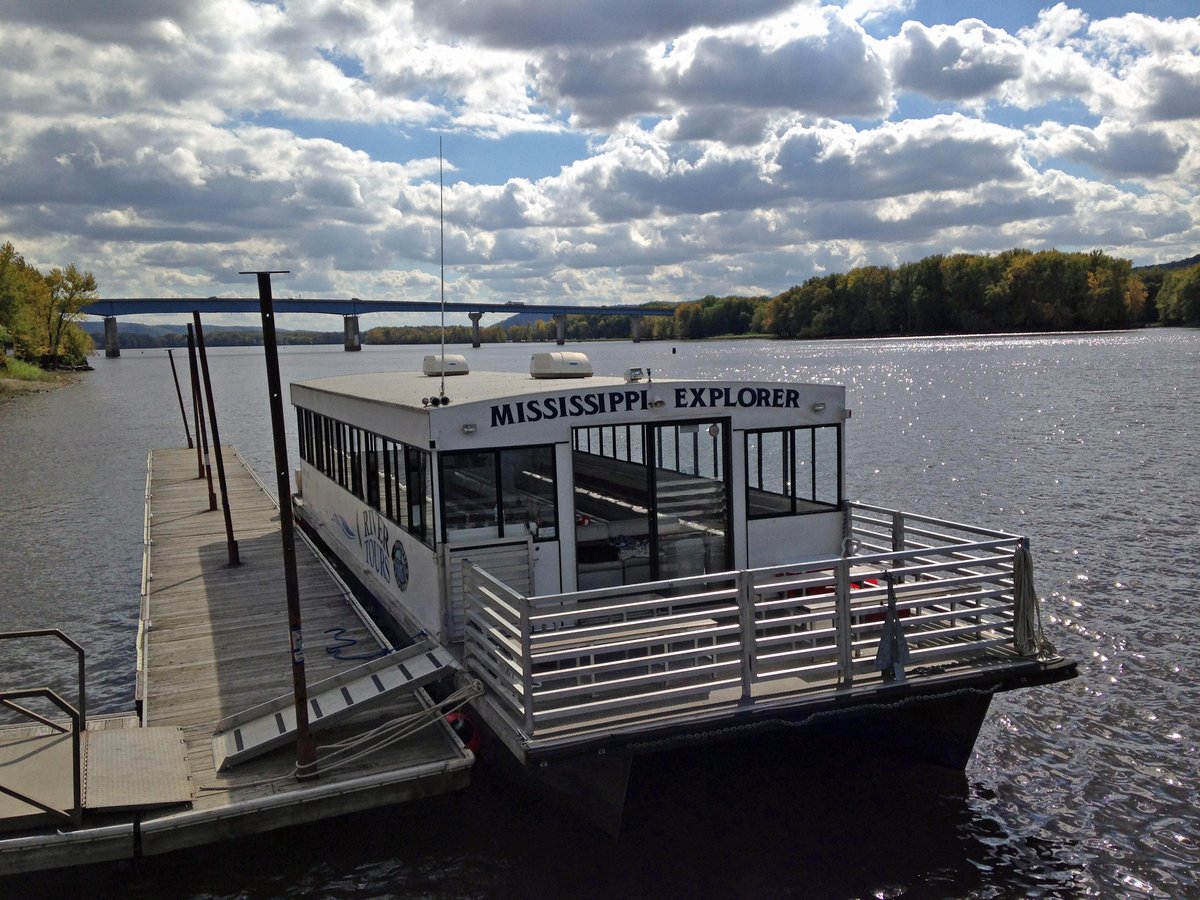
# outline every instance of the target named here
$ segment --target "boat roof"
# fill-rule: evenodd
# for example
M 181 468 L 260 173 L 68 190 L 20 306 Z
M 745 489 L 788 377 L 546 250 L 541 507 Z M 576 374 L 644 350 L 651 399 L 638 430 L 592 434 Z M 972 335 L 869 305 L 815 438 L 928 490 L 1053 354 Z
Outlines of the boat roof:
M 581 378 L 535 378 L 526 373 L 473 371 L 467 374 L 447 375 L 444 381 L 445 395 L 454 403 L 484 402 L 543 393 L 559 393 L 576 388 L 583 390 L 626 386 L 624 377 L 592 376 Z M 417 372 L 382 372 L 333 376 L 297 382 L 293 386 L 345 397 L 422 411 L 427 405 L 422 400 L 439 394 L 443 387 L 442 378 Z M 665 383 L 671 379 L 659 379 Z
M 412 372 L 387 372 L 326 377 L 292 384 L 292 402 L 300 407 L 408 444 L 446 450 L 568 442 L 573 427 L 627 424 L 632 422 L 697 421 L 717 416 L 728 417 L 736 429 L 839 424 L 845 419 L 845 388 L 839 385 L 735 380 L 660 379 L 628 381 L 623 377 L 536 378 L 529 374 L 481 371 L 445 376 L 444 390 L 441 376 Z

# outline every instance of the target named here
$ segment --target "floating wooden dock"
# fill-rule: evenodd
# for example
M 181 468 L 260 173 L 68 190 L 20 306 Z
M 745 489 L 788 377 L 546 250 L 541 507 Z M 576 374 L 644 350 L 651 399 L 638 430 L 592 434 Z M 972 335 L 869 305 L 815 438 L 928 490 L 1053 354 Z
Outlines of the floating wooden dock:
M 148 460 L 145 550 L 138 642 L 137 700 L 141 715 L 89 716 L 83 738 L 83 810 L 78 825 L 49 824 L 36 810 L 4 794 L 0 810 L 0 874 L 158 854 L 466 787 L 473 761 L 422 689 L 393 691 L 340 717 L 328 728 L 316 732 L 318 777 L 300 782 L 296 778 L 294 742 L 218 772 L 213 737 L 221 721 L 290 693 L 292 676 L 278 506 L 234 451 L 226 449 L 228 493 L 241 564 L 229 567 L 223 514 L 209 509 L 207 482 L 197 478 L 197 455 L 191 450 L 154 450 Z M 353 670 L 390 646 L 360 611 L 349 590 L 297 533 L 297 560 L 306 650 L 307 683 L 351 684 Z M 46 805 L 70 804 L 71 755 L 48 725 L 34 724 L 0 728 L 0 786 L 37 791 L 39 782 L 55 785 Z M 21 748 L 44 747 L 44 759 Z

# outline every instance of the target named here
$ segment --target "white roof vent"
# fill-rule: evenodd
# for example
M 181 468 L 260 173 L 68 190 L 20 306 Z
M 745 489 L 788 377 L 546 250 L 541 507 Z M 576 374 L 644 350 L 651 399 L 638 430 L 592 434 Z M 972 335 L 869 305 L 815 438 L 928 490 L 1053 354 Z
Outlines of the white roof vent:
M 423 362 L 423 372 L 425 376 L 462 375 L 469 373 L 469 368 L 466 358 L 459 354 L 447 354 L 443 356 L 433 355 L 425 355 Z
M 531 356 L 530 373 L 534 378 L 579 378 L 592 376 L 593 368 L 586 354 L 580 352 L 557 351 L 536 353 Z

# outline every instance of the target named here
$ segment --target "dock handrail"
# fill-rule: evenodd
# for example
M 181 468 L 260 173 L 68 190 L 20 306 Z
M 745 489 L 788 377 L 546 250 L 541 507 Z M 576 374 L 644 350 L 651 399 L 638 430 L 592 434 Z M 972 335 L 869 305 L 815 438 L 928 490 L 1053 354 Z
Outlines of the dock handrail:
M 880 683 L 875 657 L 883 635 L 891 575 L 896 613 L 910 650 L 908 669 L 915 678 L 983 660 L 1015 659 L 1013 558 L 1024 537 L 1013 534 L 864 504 L 850 504 L 848 542 L 861 552 L 782 565 L 541 596 L 523 596 L 468 559 L 462 561 L 466 609 L 464 661 L 491 689 L 494 702 L 526 740 L 552 739 L 592 728 L 612 728 L 650 714 L 750 703 L 757 697 L 785 690 L 797 695 Z
M 77 658 L 77 705 L 78 727 L 81 731 L 86 729 L 85 655 L 83 647 L 58 629 L 35 629 L 10 632 L 0 632 L 0 641 L 26 639 L 40 637 L 55 637 L 75 651 Z M 11 708 L 12 704 L 0 699 L 0 703 Z M 37 716 L 25 710 L 19 710 L 26 714 Z
M 81 824 L 83 806 L 82 793 L 81 738 L 83 727 L 82 711 L 74 708 L 49 687 L 0 691 L 0 705 L 25 714 L 60 731 L 67 730 L 11 701 L 28 697 L 40 697 L 48 700 L 64 712 L 71 720 L 73 788 L 73 804 L 71 812 L 67 814 L 36 799 L 0 783 L 0 792 L 33 806 L 55 819 L 76 825 Z M 10 637 L 14 634 L 0 634 L 0 638 Z M 75 643 L 66 638 L 69 643 Z

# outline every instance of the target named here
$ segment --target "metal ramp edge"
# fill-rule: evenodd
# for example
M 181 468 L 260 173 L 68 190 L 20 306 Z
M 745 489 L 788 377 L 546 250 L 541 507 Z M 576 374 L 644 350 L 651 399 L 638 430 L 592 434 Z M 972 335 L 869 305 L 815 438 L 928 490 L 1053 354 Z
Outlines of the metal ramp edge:
M 413 691 L 458 670 L 459 664 L 442 645 L 426 640 L 307 686 L 309 729 L 313 732 L 329 727 L 349 714 L 400 690 Z M 292 741 L 297 730 L 293 694 L 289 693 L 223 719 L 217 724 L 212 740 L 214 767 L 219 772 Z

